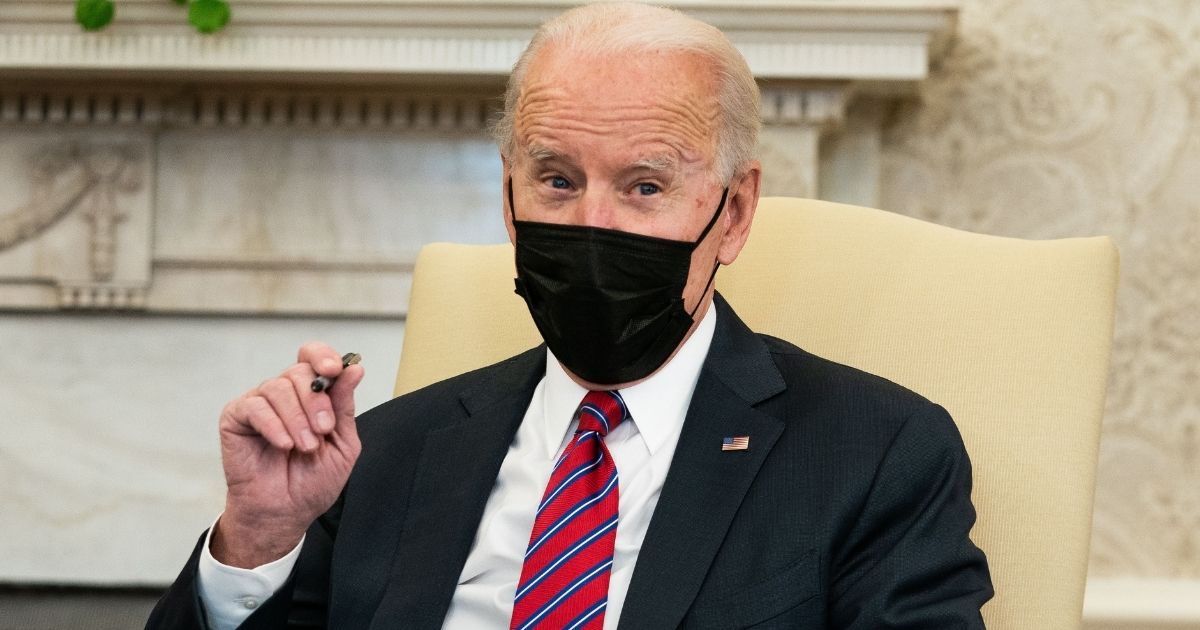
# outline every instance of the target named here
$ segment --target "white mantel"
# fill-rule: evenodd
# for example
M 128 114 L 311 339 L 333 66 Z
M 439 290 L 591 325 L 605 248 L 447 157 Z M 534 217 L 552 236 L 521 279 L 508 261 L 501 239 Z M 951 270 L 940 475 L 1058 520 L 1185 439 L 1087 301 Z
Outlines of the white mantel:
M 286 365 L 298 343 L 317 337 L 364 354 L 368 375 L 357 400 L 363 409 L 388 398 L 398 353 L 412 260 L 423 242 L 493 242 L 504 238 L 500 213 L 499 160 L 484 128 L 508 70 L 538 22 L 570 5 L 563 1 L 234 0 L 231 25 L 219 34 L 202 37 L 184 23 L 183 9 L 168 0 L 119 0 L 115 22 L 101 33 L 84 33 L 72 22 L 73 0 L 0 0 L 0 374 L 0 480 L 0 581 L 130 584 L 168 582 L 223 500 L 214 419 L 222 403 Z M 764 89 L 762 157 L 768 193 L 807 195 L 871 203 L 877 187 L 879 121 L 868 116 L 844 126 L 851 97 L 874 104 L 910 90 L 927 75 L 955 28 L 957 5 L 943 0 L 693 1 L 672 3 L 724 29 L 747 56 Z
M 116 75 L 190 78 L 201 72 L 217 78 L 265 75 L 339 81 L 351 78 L 394 81 L 422 77 L 452 78 L 456 81 L 505 78 L 536 24 L 575 3 L 558 0 L 448 0 L 441 2 L 388 0 L 237 0 L 232 24 L 218 36 L 199 37 L 183 24 L 179 7 L 157 0 L 123 0 L 116 21 L 102 33 L 84 33 L 71 21 L 72 0 L 8 0 L 0 5 L 0 72 L 52 73 L 97 70 Z M 755 74 L 763 79 L 912 82 L 926 77 L 931 56 L 939 55 L 955 26 L 959 3 L 947 0 L 731 1 L 692 0 L 669 3 L 723 29 L 741 49 Z

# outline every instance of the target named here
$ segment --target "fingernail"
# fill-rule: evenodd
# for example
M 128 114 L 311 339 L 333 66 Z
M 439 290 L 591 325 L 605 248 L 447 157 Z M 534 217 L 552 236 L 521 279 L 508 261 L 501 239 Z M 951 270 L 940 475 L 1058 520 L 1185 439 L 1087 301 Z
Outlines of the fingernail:
M 338 362 L 331 359 L 325 359 L 321 361 L 321 367 L 323 372 L 328 372 L 336 370 L 341 364 Z
M 323 431 L 327 431 L 332 430 L 334 424 L 332 414 L 328 411 L 322 410 L 317 412 L 316 417 L 318 427 Z
M 317 448 L 318 444 L 317 438 L 315 436 L 309 429 L 303 429 L 300 435 L 302 444 L 306 450 L 313 450 Z

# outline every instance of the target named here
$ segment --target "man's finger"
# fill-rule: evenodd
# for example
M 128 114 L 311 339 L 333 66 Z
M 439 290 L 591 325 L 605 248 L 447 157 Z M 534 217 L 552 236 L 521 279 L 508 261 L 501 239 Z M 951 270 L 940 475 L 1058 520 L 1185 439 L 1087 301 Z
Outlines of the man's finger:
M 337 430 L 342 433 L 344 426 L 348 426 L 350 431 L 355 431 L 355 410 L 354 391 L 365 375 L 365 369 L 360 365 L 352 365 L 347 367 L 327 392 L 332 405 L 337 423 Z
M 302 451 L 311 452 L 319 446 L 319 441 L 315 434 L 310 427 L 310 422 L 300 403 L 297 392 L 290 379 L 283 377 L 279 377 L 267 381 L 259 387 L 259 393 L 269 402 L 275 413 L 282 421 L 292 439 Z
M 312 382 L 315 374 L 308 364 L 301 363 L 293 366 L 284 372 L 284 377 L 291 381 L 295 392 L 304 413 L 308 419 L 310 428 L 318 435 L 324 435 L 333 430 L 335 425 L 335 418 L 330 398 L 324 394 L 312 391 Z
M 278 449 L 287 451 L 293 449 L 295 444 L 282 422 L 266 399 L 258 395 L 241 398 L 235 404 L 231 414 L 234 420 L 242 426 L 247 427 Z
M 328 377 L 337 377 L 342 370 L 341 356 L 330 346 L 321 342 L 313 342 L 305 343 L 299 350 L 297 356 L 297 362 L 310 364 L 317 374 Z

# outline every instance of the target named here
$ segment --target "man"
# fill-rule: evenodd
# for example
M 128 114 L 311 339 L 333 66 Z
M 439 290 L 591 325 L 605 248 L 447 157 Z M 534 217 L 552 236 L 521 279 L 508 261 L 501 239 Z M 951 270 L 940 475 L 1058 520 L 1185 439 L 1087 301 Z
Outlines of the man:
M 401 397 L 355 418 L 352 391 L 364 374 L 359 366 L 342 367 L 333 348 L 307 344 L 292 367 L 227 405 L 220 418 L 220 436 L 228 490 L 226 508 L 153 614 L 148 627 L 353 628 L 981 628 L 980 607 L 992 594 L 985 558 L 967 537 L 973 522 L 969 462 L 953 423 L 943 409 L 890 382 L 815 357 L 782 341 L 751 333 L 711 286 L 717 268 L 732 263 L 747 239 L 759 194 L 761 167 L 752 157 L 758 126 L 758 92 L 745 62 L 719 31 L 673 11 L 633 3 L 576 8 L 543 25 L 514 69 L 497 135 L 503 160 L 505 221 L 517 255 L 517 286 L 548 346 Z M 326 394 L 308 387 L 317 374 L 337 379 Z

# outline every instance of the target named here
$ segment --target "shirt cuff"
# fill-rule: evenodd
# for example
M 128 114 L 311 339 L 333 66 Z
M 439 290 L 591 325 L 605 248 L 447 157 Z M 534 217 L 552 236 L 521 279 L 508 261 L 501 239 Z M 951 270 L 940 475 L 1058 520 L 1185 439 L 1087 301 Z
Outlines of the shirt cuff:
M 282 588 L 295 565 L 304 542 L 304 538 L 285 556 L 270 563 L 250 569 L 237 568 L 220 563 L 211 555 L 210 546 L 212 532 L 216 524 L 216 519 L 206 535 L 198 563 L 199 595 L 205 608 L 208 623 L 211 630 L 234 630 L 253 613 L 255 609 Z

